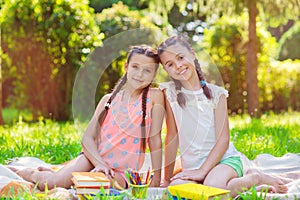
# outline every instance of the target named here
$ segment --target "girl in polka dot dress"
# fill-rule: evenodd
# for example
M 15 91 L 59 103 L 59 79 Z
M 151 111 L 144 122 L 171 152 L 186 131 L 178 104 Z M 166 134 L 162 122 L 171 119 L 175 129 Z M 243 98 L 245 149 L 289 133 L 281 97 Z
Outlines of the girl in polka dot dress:
M 114 179 L 114 184 L 124 188 L 128 187 L 123 171 L 129 168 L 138 170 L 142 167 L 144 160 L 146 147 L 149 146 L 152 164 L 152 169 L 154 173 L 150 186 L 159 186 L 161 178 L 162 153 L 161 129 L 164 116 L 164 95 L 158 88 L 149 88 L 157 72 L 159 61 L 156 51 L 152 48 L 145 45 L 132 47 L 128 54 L 125 66 L 125 73 L 116 86 L 113 92 L 104 96 L 100 101 L 82 139 L 82 143 L 83 153 L 63 167 L 60 171 L 55 172 L 40 168 L 40 170 L 26 169 L 17 171 L 25 180 L 37 183 L 39 189 L 44 190 L 46 182 L 49 189 L 56 187 L 70 188 L 71 184 L 72 172 L 77 171 L 82 171 L 103 172 L 109 177 Z

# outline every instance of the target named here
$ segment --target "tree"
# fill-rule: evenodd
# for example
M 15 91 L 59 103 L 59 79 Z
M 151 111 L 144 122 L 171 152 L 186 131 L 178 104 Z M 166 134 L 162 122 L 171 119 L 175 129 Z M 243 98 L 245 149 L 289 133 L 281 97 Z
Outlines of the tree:
M 300 1 L 298 0 L 280 0 L 276 1 L 256 0 L 246 0 L 238 1 L 226 0 L 220 1 L 216 0 L 206 1 L 200 0 L 187 2 L 183 0 L 173 1 L 167 1 L 169 0 L 161 1 L 151 0 L 149 8 L 160 12 L 165 16 L 167 16 L 167 12 L 170 11 L 174 4 L 177 4 L 182 12 L 189 5 L 198 16 L 198 17 L 205 16 L 209 19 L 224 15 L 231 15 L 234 13 L 238 14 L 247 10 L 248 16 L 248 34 L 247 57 L 247 93 L 248 113 L 252 116 L 260 116 L 259 101 L 259 94 L 257 78 L 257 74 L 258 64 L 257 60 L 258 46 L 258 42 L 256 30 L 256 24 L 258 15 L 262 21 L 271 26 L 277 26 L 281 23 L 286 23 L 290 19 L 299 19 Z
M 224 86 L 230 93 L 228 100 L 228 109 L 229 113 L 239 113 L 239 114 L 247 112 L 248 107 L 246 103 L 246 93 L 247 89 L 246 78 L 246 56 L 247 37 L 248 27 L 247 14 L 245 13 L 237 18 L 237 16 L 224 16 L 217 20 L 211 28 L 205 30 L 201 44 L 199 47 L 204 49 L 210 55 L 211 62 L 205 62 L 204 58 L 200 58 L 209 66 L 205 68 L 208 76 L 208 80 L 215 82 L 219 84 L 224 84 Z M 270 91 L 269 83 L 274 83 L 274 81 L 264 81 L 266 74 L 262 72 L 272 71 L 270 69 L 272 57 L 271 56 L 275 54 L 277 46 L 276 40 L 261 23 L 257 25 L 257 32 L 259 43 L 259 54 L 258 61 L 259 71 L 258 82 L 260 94 L 260 108 L 266 112 L 266 107 L 263 100 L 267 98 L 265 91 Z M 222 78 L 221 81 L 217 79 L 216 73 L 220 73 Z M 216 64 L 218 70 L 214 69 Z
M 2 59 L 0 55 L 0 125 L 4 124 L 4 122 L 2 112 L 3 108 L 2 110 Z M 0 47 L 1 45 L 1 27 L 0 29 Z
M 107 1 L 99 0 L 90 0 L 90 6 L 94 9 L 96 13 L 100 13 L 103 9 L 112 7 L 113 4 L 118 4 L 116 3 L 121 2 L 129 7 L 130 7 L 131 10 L 141 10 L 147 8 L 148 6 L 146 1 L 142 2 L 138 0 L 121 0 L 123 1 L 117 0 L 105 0 Z
M 3 32 L 2 37 L 3 43 L 1 47 L 4 53 L 8 55 L 12 62 L 4 66 L 14 72 L 12 76 L 15 86 L 14 91 L 15 97 L 13 102 L 20 108 L 26 108 L 31 110 L 35 119 L 40 116 L 53 118 L 59 120 L 68 120 L 71 116 L 71 104 L 72 90 L 75 74 L 85 60 L 86 57 L 93 48 L 101 44 L 101 37 L 99 29 L 94 20 L 94 10 L 88 6 L 88 1 L 77 0 L 71 1 L 63 0 L 59 1 L 51 0 L 39 0 L 35 1 L 27 0 L 20 0 L 12 1 L 6 0 L 0 12 L 0 21 Z

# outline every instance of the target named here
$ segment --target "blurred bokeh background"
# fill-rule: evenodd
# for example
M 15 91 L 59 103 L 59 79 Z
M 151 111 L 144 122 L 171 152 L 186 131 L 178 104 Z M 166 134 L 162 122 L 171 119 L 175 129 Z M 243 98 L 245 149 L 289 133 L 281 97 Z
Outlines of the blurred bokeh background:
M 212 0 L 208 1 L 198 0 L 193 1 L 179 0 L 151 0 L 147 1 L 129 0 L 120 1 L 111 0 L 5 0 L 1 2 L 0 21 L 1 25 L 0 100 L 0 124 L 11 124 L 21 119 L 28 122 L 36 121 L 41 118 L 59 121 L 66 121 L 73 120 L 72 107 L 73 88 L 78 71 L 86 66 L 91 54 L 98 49 L 100 53 L 92 60 L 98 70 L 102 70 L 100 77 L 85 81 L 97 81 L 97 88 L 91 97 L 94 108 L 101 97 L 112 89 L 123 72 L 123 67 L 126 56 L 126 50 L 132 41 L 151 44 L 155 47 L 167 37 L 171 35 L 178 34 L 185 36 L 195 47 L 209 82 L 215 82 L 222 85 L 229 90 L 228 108 L 230 115 L 237 115 L 248 114 L 252 117 L 259 117 L 264 113 L 272 112 L 277 113 L 300 110 L 300 25 L 299 21 L 300 0 L 279 0 L 275 1 L 265 0 Z M 105 61 L 98 58 L 104 59 L 112 52 L 111 48 L 119 47 L 121 39 L 124 45 L 108 66 L 100 66 Z M 126 38 L 107 41 L 112 37 L 122 36 L 122 33 L 137 29 L 142 31 L 144 35 L 128 34 Z M 162 71 L 158 74 L 157 82 L 166 81 L 166 76 Z

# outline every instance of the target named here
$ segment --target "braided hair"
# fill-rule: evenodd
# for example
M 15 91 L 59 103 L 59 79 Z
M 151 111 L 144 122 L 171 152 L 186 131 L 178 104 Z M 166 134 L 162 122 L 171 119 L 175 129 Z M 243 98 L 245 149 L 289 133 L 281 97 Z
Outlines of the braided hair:
M 155 63 L 155 67 L 156 71 L 159 65 L 159 59 L 156 50 L 146 45 L 142 45 L 138 46 L 134 46 L 130 48 L 132 49 L 128 52 L 127 60 L 127 63 L 129 63 L 133 55 L 136 54 L 144 55 L 153 59 Z M 105 105 L 104 108 L 99 115 L 98 120 L 100 127 L 101 127 L 104 121 L 111 106 L 111 104 L 113 100 L 117 94 L 123 87 L 126 84 L 127 80 L 127 71 L 120 79 L 116 86 L 115 87 L 111 95 Z M 142 114 L 141 131 L 141 135 L 142 139 L 141 146 L 142 152 L 144 152 L 146 147 L 146 130 L 145 126 L 146 126 L 145 120 L 147 116 L 146 107 L 147 99 L 147 95 L 151 84 L 150 84 L 142 90 Z
M 191 45 L 180 36 L 172 36 L 174 37 L 170 37 L 158 46 L 158 56 L 162 56 L 161 55 L 165 50 L 168 47 L 176 44 L 177 43 L 178 43 L 189 50 L 190 51 L 192 51 Z M 204 75 L 199 64 L 198 59 L 195 58 L 194 63 L 197 74 L 200 81 L 200 83 L 205 95 L 209 100 L 210 98 L 211 100 L 212 96 L 211 92 L 206 83 Z M 178 80 L 173 79 L 174 83 L 175 83 L 175 87 L 177 95 L 177 101 L 181 107 L 184 107 L 186 103 L 186 100 L 183 93 L 181 91 L 182 83 Z

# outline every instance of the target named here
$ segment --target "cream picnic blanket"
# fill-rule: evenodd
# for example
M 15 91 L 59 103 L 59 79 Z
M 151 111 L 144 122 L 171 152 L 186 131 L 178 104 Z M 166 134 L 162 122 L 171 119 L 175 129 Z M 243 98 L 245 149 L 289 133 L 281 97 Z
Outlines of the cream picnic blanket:
M 296 154 L 288 153 L 281 157 L 276 157 L 269 154 L 261 154 L 257 156 L 254 160 L 249 160 L 245 155 L 241 154 L 242 160 L 244 167 L 244 171 L 246 171 L 250 168 L 257 168 L 261 170 L 266 173 L 276 175 L 283 175 L 287 177 L 293 177 L 295 180 L 287 184 L 289 190 L 287 194 L 267 194 L 266 199 L 289 199 L 293 200 L 296 199 L 300 199 L 300 154 Z M 23 157 L 17 159 L 9 164 L 19 168 L 30 167 L 36 167 L 40 166 L 53 167 L 53 166 L 37 158 L 31 157 Z M 11 181 L 24 182 L 24 180 L 16 174 L 3 165 L 0 165 L 0 192 L 3 187 L 11 182 Z M 151 160 L 149 155 L 145 158 L 145 163 L 143 167 L 147 169 L 151 164 Z
M 268 174 L 276 175 L 280 175 L 286 177 L 291 178 L 295 180 L 287 184 L 288 188 L 288 194 L 280 194 L 274 193 L 276 194 L 269 193 L 266 195 L 266 199 L 292 199 L 290 200 L 300 199 L 300 154 L 296 154 L 288 153 L 281 157 L 276 157 L 272 155 L 268 154 L 261 154 L 257 156 L 254 160 L 249 160 L 245 155 L 241 155 L 245 173 L 249 168 L 255 168 L 259 169 Z
M 4 165 L 0 165 L 0 198 L 3 197 L 10 197 L 11 193 L 16 197 L 20 194 L 18 193 L 27 192 L 31 192 L 40 193 L 39 197 L 44 197 L 44 199 L 70 199 L 70 200 L 74 199 L 74 196 L 67 190 L 63 188 L 56 188 L 49 191 L 48 191 L 46 195 L 45 193 L 37 190 L 35 189 L 34 191 L 34 186 L 32 183 L 28 182 L 23 179 L 18 175 L 9 169 Z M 15 159 L 10 163 L 8 164 L 13 166 L 16 168 L 20 169 L 28 167 L 32 167 L 35 168 L 40 166 L 56 168 L 58 166 L 54 165 L 51 165 L 37 158 L 33 157 L 23 157 Z M 10 189 L 14 187 L 13 191 Z

